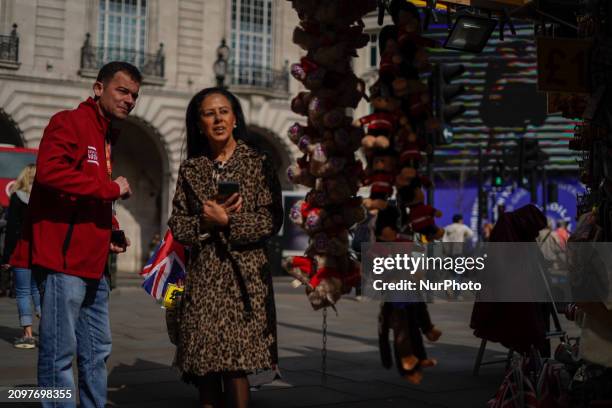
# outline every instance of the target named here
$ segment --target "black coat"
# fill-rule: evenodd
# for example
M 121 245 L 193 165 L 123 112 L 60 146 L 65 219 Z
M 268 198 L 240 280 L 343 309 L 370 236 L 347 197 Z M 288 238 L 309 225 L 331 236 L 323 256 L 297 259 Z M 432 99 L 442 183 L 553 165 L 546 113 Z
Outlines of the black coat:
M 12 193 L 10 197 L 9 206 L 7 210 L 7 221 L 4 248 L 2 259 L 2 264 L 8 264 L 11 255 L 14 250 L 21 233 L 22 226 L 24 221 L 28 205 L 20 199 L 16 193 Z

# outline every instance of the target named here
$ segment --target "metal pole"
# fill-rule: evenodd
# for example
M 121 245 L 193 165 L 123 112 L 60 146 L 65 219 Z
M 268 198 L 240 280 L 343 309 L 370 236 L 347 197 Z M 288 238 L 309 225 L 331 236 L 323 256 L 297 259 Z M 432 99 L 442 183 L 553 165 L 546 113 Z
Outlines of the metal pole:
M 478 168 L 477 181 L 478 185 L 477 187 L 478 195 L 477 193 L 478 207 L 477 232 L 477 233 L 482 241 L 482 227 L 483 217 L 481 205 L 481 197 L 483 189 L 483 177 L 482 148 L 479 144 L 478 149 Z
M 327 356 L 327 350 L 326 346 L 327 342 L 327 307 L 324 307 L 322 313 L 323 320 L 322 321 L 322 345 L 321 354 L 322 362 L 321 360 L 322 382 L 324 384 L 326 384 L 327 376 L 326 378 L 327 364 L 326 360 Z
M 541 185 L 542 187 L 542 199 L 543 211 L 546 216 L 546 212 L 549 199 L 548 195 L 547 184 L 548 184 L 547 180 L 547 176 L 546 167 L 544 163 L 542 166 L 542 175 L 541 179 L 542 181 Z
M 434 179 L 434 168 L 433 164 L 434 160 L 434 152 L 436 141 L 437 134 L 431 138 L 431 144 L 432 148 L 431 153 L 427 153 L 427 176 L 431 182 L 435 184 Z M 434 191 L 432 187 L 427 189 L 427 204 L 434 206 Z
M 531 203 L 536 204 L 537 204 L 538 200 L 537 199 L 537 167 L 533 167 L 530 173 L 530 180 L 529 184 L 531 200 Z

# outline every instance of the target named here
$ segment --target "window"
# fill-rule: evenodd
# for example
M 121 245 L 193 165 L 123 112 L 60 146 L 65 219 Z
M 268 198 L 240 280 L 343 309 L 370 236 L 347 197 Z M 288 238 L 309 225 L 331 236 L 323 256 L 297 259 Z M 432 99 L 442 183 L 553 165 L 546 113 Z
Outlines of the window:
M 137 66 L 142 66 L 144 62 L 144 54 L 146 47 L 147 26 L 146 22 L 147 14 L 147 0 L 99 0 L 99 16 L 98 45 L 104 61 L 121 60 L 129 62 Z
M 232 0 L 231 19 L 231 41 L 232 63 L 234 70 L 234 84 L 264 85 L 272 80 L 271 68 L 272 64 L 272 0 Z
M 370 67 L 374 68 L 378 66 L 379 57 L 378 54 L 378 38 L 377 34 L 371 34 L 370 37 L 370 42 L 368 47 L 369 53 L 369 67 Z

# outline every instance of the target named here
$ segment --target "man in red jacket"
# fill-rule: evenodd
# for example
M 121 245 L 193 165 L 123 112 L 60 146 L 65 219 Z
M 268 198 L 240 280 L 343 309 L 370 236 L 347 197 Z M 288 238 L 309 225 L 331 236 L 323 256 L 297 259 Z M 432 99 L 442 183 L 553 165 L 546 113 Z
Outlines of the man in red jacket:
M 107 383 L 106 361 L 111 351 L 111 338 L 108 309 L 109 285 L 104 273 L 109 252 L 124 252 L 129 244 L 125 239 L 111 239 L 111 231 L 118 228 L 113 216 L 113 202 L 120 198 L 126 198 L 132 193 L 125 177 L 111 178 L 111 168 L 109 127 L 111 120 L 124 120 L 134 107 L 142 78 L 137 68 L 125 62 L 112 62 L 101 68 L 93 88 L 95 97 L 82 102 L 76 109 L 60 112 L 53 116 L 45 130 L 39 148 L 36 178 L 32 189 L 29 208 L 31 225 L 21 246 L 30 245 L 29 251 L 14 251 L 20 253 L 29 252 L 30 262 L 40 279 L 43 292 L 38 364 L 38 387 L 71 389 L 74 393 L 75 385 L 71 367 L 73 358 L 77 354 L 80 404 L 84 407 L 105 407 Z M 17 254 L 13 260 L 14 264 L 24 263 Z M 52 402 L 45 402 L 42 406 L 56 406 Z

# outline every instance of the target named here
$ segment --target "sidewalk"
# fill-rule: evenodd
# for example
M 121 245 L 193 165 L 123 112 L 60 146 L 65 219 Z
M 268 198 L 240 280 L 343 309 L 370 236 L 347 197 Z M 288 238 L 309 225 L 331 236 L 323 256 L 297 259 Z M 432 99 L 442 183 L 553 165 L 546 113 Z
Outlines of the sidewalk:
M 438 366 L 425 371 L 423 383 L 416 387 L 399 378 L 396 369 L 386 370 L 380 365 L 376 325 L 379 304 L 372 302 L 359 302 L 349 296 L 338 302 L 338 317 L 331 309 L 328 313 L 327 376 L 324 381 L 321 374 L 322 313 L 312 311 L 301 289 L 291 289 L 286 278 L 277 278 L 275 283 L 278 324 L 280 365 L 283 378 L 252 393 L 252 407 L 382 407 L 484 407 L 501 382 L 504 369 L 503 364 L 483 366 L 479 377 L 472 377 L 473 364 L 480 341 L 473 336 L 468 326 L 472 307 L 470 303 L 437 303 L 429 305 L 433 321 L 444 333 L 438 343 L 428 344 L 428 353 L 439 362 Z M 120 407 L 197 407 L 196 389 L 182 383 L 171 366 L 174 348 L 167 338 L 163 310 L 139 288 L 121 288 L 113 291 L 111 299 L 111 320 L 113 336 L 113 351 L 109 360 L 109 405 Z M 0 385 L 34 385 L 36 381 L 36 351 L 13 349 L 12 340 L 20 334 L 14 299 L 0 298 Z M 501 346 L 490 344 L 484 360 L 504 358 L 507 352 Z M 19 404 L 7 404 L 15 408 Z

